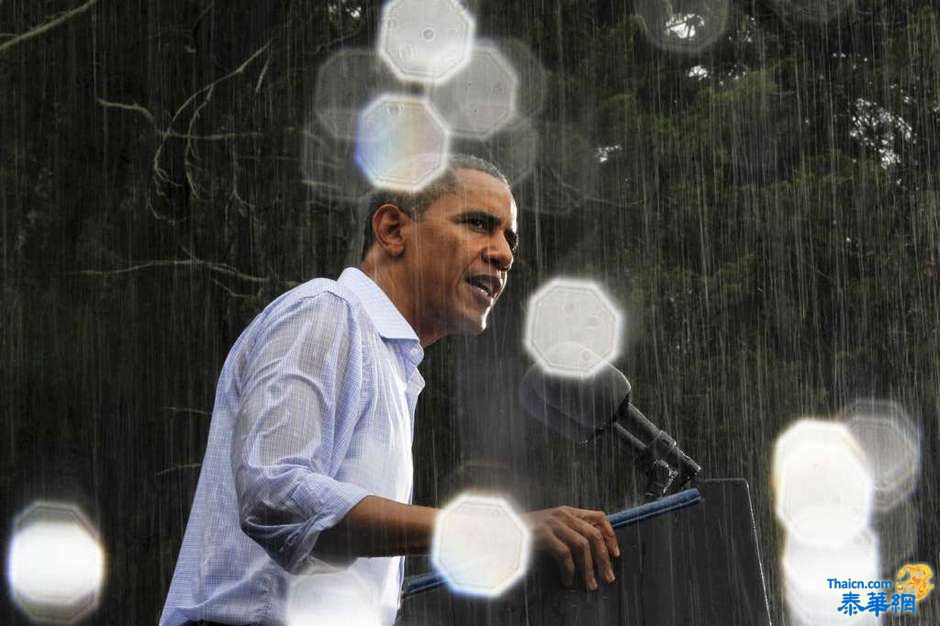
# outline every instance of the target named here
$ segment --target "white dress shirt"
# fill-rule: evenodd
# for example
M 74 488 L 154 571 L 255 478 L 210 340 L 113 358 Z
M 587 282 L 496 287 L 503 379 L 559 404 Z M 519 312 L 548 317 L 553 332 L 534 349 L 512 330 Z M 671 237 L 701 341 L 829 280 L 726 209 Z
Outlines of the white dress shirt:
M 411 453 L 415 405 L 424 381 L 417 368 L 424 354 L 414 331 L 381 289 L 361 271 L 348 267 L 337 281 L 316 278 L 281 295 L 259 314 L 237 340 L 226 359 L 218 384 L 207 447 L 191 512 L 160 625 L 174 626 L 201 619 L 235 624 L 296 625 L 303 624 L 390 625 L 397 613 L 404 568 L 404 557 L 360 558 L 347 565 L 328 564 L 310 555 L 321 531 L 337 524 L 358 501 L 370 494 L 407 503 L 411 502 L 413 477 Z

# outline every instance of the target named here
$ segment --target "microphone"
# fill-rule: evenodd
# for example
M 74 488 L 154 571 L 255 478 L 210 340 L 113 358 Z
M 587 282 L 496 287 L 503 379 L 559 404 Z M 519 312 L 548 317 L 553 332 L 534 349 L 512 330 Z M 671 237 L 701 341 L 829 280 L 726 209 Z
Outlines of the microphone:
M 611 430 L 631 447 L 637 456 L 637 463 L 649 478 L 647 496 L 653 498 L 663 496 L 673 484 L 675 490 L 686 483 L 701 471 L 701 467 L 679 448 L 675 440 L 645 417 L 630 401 L 632 387 L 624 374 L 606 362 L 595 375 L 583 379 L 565 377 L 544 372 L 536 363 L 524 375 L 520 388 L 520 400 L 525 411 L 568 440 L 584 443 L 606 430 Z

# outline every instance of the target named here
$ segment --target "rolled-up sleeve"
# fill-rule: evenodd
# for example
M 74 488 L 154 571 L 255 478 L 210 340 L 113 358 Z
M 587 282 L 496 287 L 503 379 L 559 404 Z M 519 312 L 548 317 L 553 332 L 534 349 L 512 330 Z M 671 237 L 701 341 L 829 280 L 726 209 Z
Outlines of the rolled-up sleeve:
M 363 379 L 363 349 L 361 332 L 350 303 L 331 293 L 325 292 L 294 304 L 284 312 L 274 313 L 246 359 L 241 378 L 240 405 L 232 442 L 232 464 L 238 499 L 241 529 L 282 567 L 293 574 L 338 564 L 326 564 L 311 554 L 320 532 L 337 524 L 368 492 L 360 486 L 334 479 L 352 441 L 362 401 Z

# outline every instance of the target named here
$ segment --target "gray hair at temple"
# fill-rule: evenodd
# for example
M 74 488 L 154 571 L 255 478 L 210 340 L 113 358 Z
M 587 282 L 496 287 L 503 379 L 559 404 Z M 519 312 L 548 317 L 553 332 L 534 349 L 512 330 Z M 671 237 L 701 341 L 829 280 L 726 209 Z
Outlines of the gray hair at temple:
M 360 260 L 364 259 L 374 241 L 371 220 L 377 209 L 386 204 L 391 204 L 403 209 L 418 222 L 430 205 L 441 196 L 457 191 L 459 182 L 455 173 L 462 168 L 484 172 L 500 180 L 510 188 L 509 181 L 496 165 L 484 159 L 470 155 L 457 153 L 450 155 L 447 169 L 420 192 L 413 193 L 381 189 L 375 189 L 367 196 L 363 235 L 363 243 Z

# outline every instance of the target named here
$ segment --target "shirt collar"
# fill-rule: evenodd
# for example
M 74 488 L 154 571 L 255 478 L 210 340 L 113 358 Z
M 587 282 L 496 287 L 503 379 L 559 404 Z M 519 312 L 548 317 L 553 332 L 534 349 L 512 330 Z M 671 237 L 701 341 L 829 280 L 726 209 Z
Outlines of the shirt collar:
M 373 324 L 384 339 L 401 340 L 409 340 L 418 343 L 418 352 L 423 356 L 419 340 L 414 330 L 381 288 L 370 278 L 356 267 L 349 267 L 344 270 L 340 276 L 338 282 L 355 293 Z

